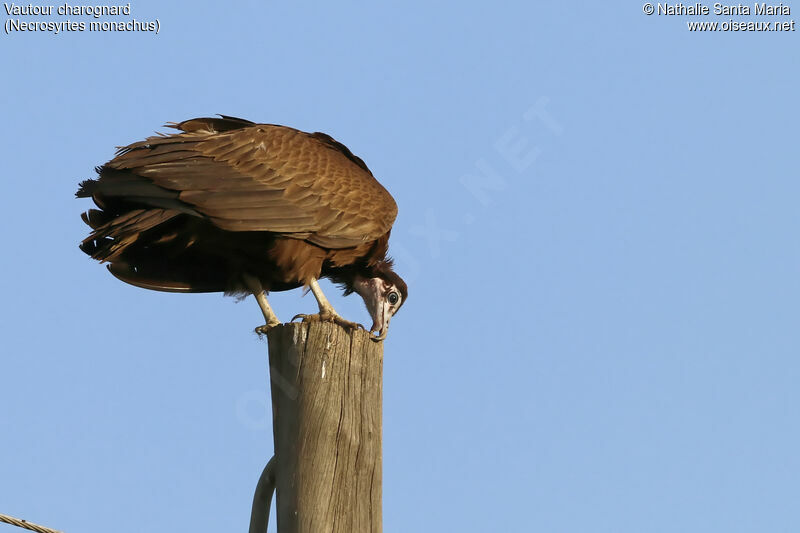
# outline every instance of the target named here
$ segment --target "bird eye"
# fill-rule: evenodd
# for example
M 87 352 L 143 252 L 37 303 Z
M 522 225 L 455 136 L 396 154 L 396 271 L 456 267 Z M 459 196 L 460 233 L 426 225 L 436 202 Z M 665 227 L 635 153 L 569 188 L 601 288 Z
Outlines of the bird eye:
M 394 305 L 398 302 L 399 298 L 398 293 L 393 291 L 389 293 L 387 298 L 389 303 L 392 305 Z

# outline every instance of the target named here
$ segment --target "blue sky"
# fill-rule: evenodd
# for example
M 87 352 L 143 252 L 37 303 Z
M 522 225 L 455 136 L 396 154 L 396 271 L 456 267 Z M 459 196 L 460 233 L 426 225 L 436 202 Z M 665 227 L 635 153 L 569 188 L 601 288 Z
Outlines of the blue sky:
M 645 16 L 641 4 L 507 2 L 502 5 L 340 2 L 333 5 L 249 1 L 234 3 L 139 1 L 132 3 L 132 19 L 160 21 L 160 33 L 3 34 L 0 39 L 3 74 L 2 289 L 0 419 L 0 511 L 70 532 L 131 531 L 244 531 L 255 481 L 273 449 L 267 395 L 266 346 L 251 333 L 262 317 L 253 299 L 239 303 L 219 295 L 174 295 L 134 289 L 117 281 L 76 248 L 87 231 L 78 215 L 89 203 L 72 198 L 77 184 L 113 155 L 114 148 L 149 135 L 166 122 L 220 113 L 331 134 L 363 158 L 400 205 L 391 243 L 398 270 L 410 284 L 410 299 L 394 320 L 384 349 L 384 527 L 386 531 L 527 532 L 793 532 L 800 529 L 800 423 L 797 416 L 800 373 L 797 130 L 800 81 L 798 33 L 687 32 L 687 17 Z M 270 297 L 280 318 L 315 309 L 313 298 L 295 291 Z M 324 285 L 338 310 L 350 319 L 367 321 L 362 302 Z

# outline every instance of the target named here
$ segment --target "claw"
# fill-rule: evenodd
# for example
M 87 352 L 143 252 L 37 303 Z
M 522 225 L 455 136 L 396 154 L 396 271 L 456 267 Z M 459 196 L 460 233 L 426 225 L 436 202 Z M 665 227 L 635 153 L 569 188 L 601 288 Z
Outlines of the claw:
M 293 317 L 292 320 L 293 321 L 301 317 L 303 322 L 311 322 L 328 321 L 333 322 L 347 329 L 353 330 L 358 329 L 365 329 L 363 325 L 347 320 L 343 318 L 334 312 L 322 312 L 317 314 L 299 314 Z
M 281 322 L 272 322 L 255 328 L 255 333 L 260 337 L 267 334 L 269 330 L 281 324 Z
M 388 330 L 386 330 L 379 334 L 380 335 L 371 334 L 371 340 L 376 342 L 380 342 L 384 340 L 387 336 L 388 332 Z

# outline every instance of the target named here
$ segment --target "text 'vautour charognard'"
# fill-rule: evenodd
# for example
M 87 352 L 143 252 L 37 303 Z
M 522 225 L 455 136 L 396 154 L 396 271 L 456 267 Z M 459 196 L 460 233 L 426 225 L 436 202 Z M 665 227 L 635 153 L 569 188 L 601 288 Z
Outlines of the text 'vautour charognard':
M 132 10 L 130 2 L 124 5 L 83 5 L 64 3 L 57 5 L 42 5 L 26 4 L 20 5 L 13 3 L 3 3 L 7 17 L 3 28 L 6 34 L 20 32 L 62 34 L 60 33 L 91 31 L 96 32 L 147 32 L 160 33 L 160 19 L 140 20 L 132 17 Z

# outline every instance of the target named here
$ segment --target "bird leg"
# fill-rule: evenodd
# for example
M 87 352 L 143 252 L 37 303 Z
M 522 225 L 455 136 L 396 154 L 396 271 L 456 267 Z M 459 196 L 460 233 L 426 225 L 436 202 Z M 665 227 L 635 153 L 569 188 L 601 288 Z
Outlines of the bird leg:
M 319 306 L 319 313 L 310 315 L 304 314 L 299 314 L 292 318 L 292 321 L 298 318 L 302 318 L 303 322 L 322 321 L 332 321 L 347 329 L 365 328 L 360 324 L 346 320 L 339 315 L 332 306 L 322 291 L 316 278 L 312 278 L 309 287 L 313 294 Z
M 266 321 L 265 325 L 257 327 L 255 331 L 260 334 L 266 334 L 269 329 L 281 324 L 281 322 L 274 313 L 268 302 L 266 295 L 263 290 L 259 292 L 253 293 L 264 315 Z
M 266 324 L 255 328 L 256 333 L 260 334 L 266 334 L 272 328 L 282 323 L 276 315 L 269 304 L 265 293 L 263 287 L 258 279 L 249 275 L 244 275 L 243 277 L 246 285 L 253 294 L 265 318 Z

